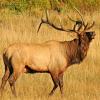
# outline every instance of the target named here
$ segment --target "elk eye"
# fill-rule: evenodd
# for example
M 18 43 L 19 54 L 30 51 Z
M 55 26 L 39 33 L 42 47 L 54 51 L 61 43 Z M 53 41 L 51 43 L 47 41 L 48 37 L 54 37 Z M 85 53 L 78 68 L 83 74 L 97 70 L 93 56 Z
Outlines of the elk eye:
M 95 33 L 93 32 L 87 32 L 85 33 L 89 36 L 91 36 Z
M 93 32 L 90 32 L 90 35 L 93 35 Z

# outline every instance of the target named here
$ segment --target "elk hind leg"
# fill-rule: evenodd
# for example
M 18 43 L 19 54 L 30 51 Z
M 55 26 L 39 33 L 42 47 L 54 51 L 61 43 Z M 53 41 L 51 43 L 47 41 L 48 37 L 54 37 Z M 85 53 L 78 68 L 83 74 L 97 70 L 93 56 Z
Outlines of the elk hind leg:
M 16 92 L 15 83 L 19 76 L 20 76 L 21 72 L 20 68 L 18 71 L 14 70 L 12 74 L 9 78 L 9 82 L 12 94 L 16 97 L 17 97 Z
M 10 71 L 8 67 L 8 66 L 5 65 L 5 73 L 2 79 L 2 82 L 0 88 L 1 96 L 2 94 L 2 93 L 6 84 L 7 81 L 10 75 Z

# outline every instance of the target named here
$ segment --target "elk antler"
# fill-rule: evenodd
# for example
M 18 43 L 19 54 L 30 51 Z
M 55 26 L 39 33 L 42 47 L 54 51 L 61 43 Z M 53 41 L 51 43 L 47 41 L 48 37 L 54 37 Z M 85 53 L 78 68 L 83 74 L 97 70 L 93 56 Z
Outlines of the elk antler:
M 58 27 L 54 25 L 54 24 L 49 21 L 47 9 L 46 11 L 46 19 L 45 21 L 42 17 L 41 20 L 41 22 L 38 28 L 38 32 L 37 30 L 38 33 L 40 29 L 42 24 L 44 23 L 49 25 L 58 30 L 67 32 L 72 31 L 76 32 L 75 29 L 76 25 L 75 24 L 73 30 L 69 29 L 64 29 L 62 25 L 60 26 L 62 27 Z
M 81 21 L 84 26 L 85 24 L 85 23 L 82 15 L 78 9 L 72 4 L 70 0 L 68 1 L 72 8 L 77 11 L 81 18 Z M 76 21 L 75 20 L 75 22 L 76 22 Z
M 78 31 L 82 28 L 83 22 L 80 20 L 74 20 L 70 17 L 68 16 L 70 15 L 67 15 L 69 19 L 70 20 L 74 22 L 75 22 L 75 24 L 73 28 L 74 31 L 77 25 L 78 27 L 77 31 Z
M 90 29 L 94 26 L 95 22 L 93 20 L 93 22 L 89 27 L 88 24 L 89 26 L 88 22 L 84 27 L 84 30 L 80 33 L 84 33 L 85 31 Z
M 87 24 L 86 30 L 88 30 L 92 28 L 94 26 L 95 22 L 93 20 L 93 22 L 89 27 Z
M 80 34 L 87 30 L 88 30 L 94 26 L 94 22 L 93 21 L 92 25 L 88 26 L 88 23 L 85 25 L 84 21 L 80 12 L 77 10 L 80 15 L 82 20 L 78 20 L 76 21 L 71 18 L 67 15 L 70 20 L 75 22 L 73 29 L 64 29 L 62 25 L 59 25 L 62 27 L 58 27 L 51 22 L 48 17 L 48 12 L 46 9 L 46 17 L 45 21 L 42 17 L 41 19 L 41 23 L 39 24 L 38 31 L 37 31 L 38 33 L 40 29 L 42 24 L 44 23 L 49 25 L 54 28 L 61 31 L 70 32 L 74 32 L 78 34 Z M 83 27 L 81 26 L 84 26 L 84 30 L 81 32 L 80 33 L 80 29 Z M 76 31 L 76 26 L 78 26 L 78 27 Z M 76 8 L 75 7 L 75 9 L 76 9 Z
M 70 17 L 68 16 L 70 15 L 67 15 L 69 19 L 70 20 L 74 22 L 75 22 L 75 24 L 73 28 L 73 30 L 77 30 L 75 29 L 77 25 L 78 27 L 77 31 L 78 31 L 82 28 L 83 22 L 80 20 L 74 20 Z
M 74 6 L 73 8 L 77 11 L 81 18 L 81 21 L 84 26 L 85 24 L 85 23 L 82 15 L 78 9 Z
M 88 30 L 92 28 L 94 26 L 95 22 L 93 20 L 93 22 L 89 27 L 88 24 L 89 26 L 88 22 L 86 25 L 83 18 L 79 10 L 74 6 L 73 7 L 78 13 L 81 17 L 81 20 L 84 27 L 84 30 Z

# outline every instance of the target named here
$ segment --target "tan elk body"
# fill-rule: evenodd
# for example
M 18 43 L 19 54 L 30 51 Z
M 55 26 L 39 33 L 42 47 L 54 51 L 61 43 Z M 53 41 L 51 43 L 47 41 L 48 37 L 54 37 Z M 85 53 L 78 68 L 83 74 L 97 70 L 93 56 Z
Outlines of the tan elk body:
M 66 68 L 73 64 L 76 64 L 82 62 L 85 57 L 86 57 L 89 46 L 92 39 L 94 38 L 95 34 L 93 31 L 86 32 L 94 25 L 94 23 L 90 26 L 88 26 L 88 22 L 85 26 L 85 23 L 82 21 L 76 21 L 76 24 L 75 24 L 73 29 L 68 31 L 76 32 L 75 33 L 77 34 L 77 38 L 72 40 L 73 41 L 61 41 L 63 42 L 57 41 L 50 41 L 40 44 L 14 44 L 10 45 L 7 49 L 6 48 L 3 54 L 3 59 L 5 66 L 5 73 L 2 79 L 1 88 L 0 86 L 1 94 L 8 79 L 12 92 L 16 97 L 15 82 L 20 75 L 25 72 L 28 73 L 45 72 L 50 73 L 51 76 L 54 83 L 54 86 L 51 92 L 50 91 L 50 95 L 54 93 L 55 90 L 59 85 L 61 93 L 63 93 L 63 74 Z M 39 28 L 40 30 L 41 25 L 44 23 L 48 24 L 58 30 L 65 31 L 66 31 L 65 29 L 57 27 L 49 21 L 48 17 L 47 15 L 47 20 L 43 20 L 42 18 Z M 84 27 L 84 30 L 82 31 L 79 30 L 83 27 Z M 78 28 L 76 31 L 76 27 L 78 24 Z
M 21 73 L 22 71 L 26 71 L 26 72 L 28 71 L 27 67 L 24 66 L 29 66 L 30 69 L 38 71 L 45 71 L 56 70 L 60 70 L 59 66 L 62 66 L 62 68 L 60 69 L 64 70 L 66 65 L 67 65 L 67 57 L 66 50 L 67 46 L 64 42 L 50 41 L 48 42 L 46 42 L 42 44 L 14 44 L 10 46 L 5 50 L 4 55 L 5 56 L 7 60 L 11 61 L 12 66 L 14 66 L 13 70 L 19 69 L 17 70 L 19 71 L 20 69 Z M 20 66 L 22 67 L 19 67 Z

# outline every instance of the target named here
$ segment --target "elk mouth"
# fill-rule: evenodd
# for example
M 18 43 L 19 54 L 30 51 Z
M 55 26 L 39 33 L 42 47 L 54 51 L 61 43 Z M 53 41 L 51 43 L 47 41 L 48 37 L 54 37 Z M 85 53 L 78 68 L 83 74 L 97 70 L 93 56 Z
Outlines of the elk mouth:
M 90 37 L 93 39 L 94 39 L 96 34 L 95 33 Z

